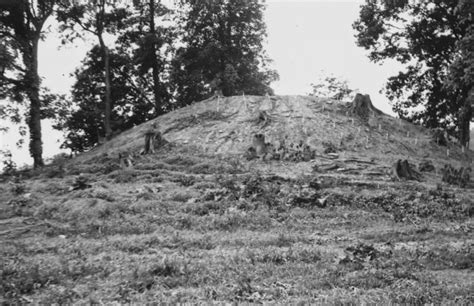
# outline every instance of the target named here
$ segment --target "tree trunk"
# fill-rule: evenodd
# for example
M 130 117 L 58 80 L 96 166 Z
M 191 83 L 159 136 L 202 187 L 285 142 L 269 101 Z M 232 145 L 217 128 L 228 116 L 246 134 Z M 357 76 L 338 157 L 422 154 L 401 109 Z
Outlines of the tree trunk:
M 105 94 L 105 103 L 104 124 L 105 136 L 108 141 L 112 135 L 111 122 L 111 89 L 110 66 L 110 57 L 109 50 L 105 44 L 102 37 L 100 32 L 98 36 L 103 55 L 105 72 L 105 85 L 106 89 Z
M 357 93 L 350 107 L 350 113 L 356 116 L 362 121 L 366 123 L 368 123 L 368 122 L 370 115 L 378 115 L 382 114 L 382 112 L 373 106 L 369 95 L 368 94 L 364 95 Z
M 459 122 L 460 142 L 462 146 L 466 147 L 469 145 L 470 137 L 470 122 L 473 116 L 472 109 L 472 105 L 474 98 L 474 88 L 470 90 L 470 91 L 464 103 L 460 110 L 459 115 Z
M 392 177 L 393 177 L 399 180 L 399 181 L 403 179 L 406 180 L 415 180 L 420 181 L 422 177 L 422 175 L 418 172 L 411 166 L 407 160 L 403 160 L 403 161 L 399 159 L 392 167 Z
M 161 103 L 160 90 L 159 86 L 160 84 L 158 63 L 156 57 L 156 46 L 154 42 L 156 38 L 155 23 L 154 24 L 155 8 L 155 0 L 149 0 L 150 20 L 150 29 L 149 31 L 153 38 L 153 43 L 151 44 L 151 48 L 150 52 L 153 54 L 152 63 L 153 90 L 154 94 L 155 104 L 155 111 L 158 116 L 162 114 L 163 112 Z
M 25 82 L 27 87 L 27 95 L 30 101 L 30 107 L 29 116 L 27 119 L 27 123 L 29 128 L 30 136 L 29 150 L 34 162 L 34 168 L 36 168 L 44 166 L 44 162 L 42 156 L 42 144 L 41 121 L 41 102 L 39 94 L 40 86 L 40 78 L 38 74 L 38 50 L 39 36 L 32 40 L 32 45 L 24 48 L 24 60 L 26 68 Z

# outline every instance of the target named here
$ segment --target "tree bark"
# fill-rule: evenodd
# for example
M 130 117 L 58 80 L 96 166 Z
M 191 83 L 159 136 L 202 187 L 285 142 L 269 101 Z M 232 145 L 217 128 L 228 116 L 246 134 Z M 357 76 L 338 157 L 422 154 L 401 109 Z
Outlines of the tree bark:
M 469 91 L 468 96 L 464 102 L 464 104 L 461 108 L 459 114 L 459 122 L 460 142 L 462 146 L 466 147 L 469 145 L 470 137 L 470 122 L 472 119 L 473 114 L 472 109 L 472 105 L 474 98 L 474 88 Z
M 382 114 L 382 112 L 373 106 L 369 95 L 368 94 L 364 95 L 357 93 L 350 107 L 350 113 L 356 116 L 362 121 L 366 123 L 368 123 L 369 117 L 372 115 L 378 115 Z
M 155 13 L 155 0 L 149 0 L 150 20 L 150 27 L 149 32 L 153 39 L 153 43 L 151 44 L 151 48 L 150 52 L 153 54 L 152 63 L 153 90 L 155 102 L 155 110 L 157 117 L 163 113 L 161 102 L 160 91 L 159 84 L 160 86 L 159 72 L 159 68 L 158 63 L 156 57 L 156 47 L 155 43 L 156 35 L 154 19 Z
M 105 136 L 108 141 L 112 137 L 111 121 L 111 89 L 110 66 L 110 56 L 109 51 L 103 40 L 101 32 L 99 32 L 98 36 L 101 48 L 103 54 L 105 73 L 105 89 L 106 87 L 105 96 L 105 103 L 104 124 Z
M 26 46 L 24 49 L 24 60 L 26 68 L 25 82 L 27 87 L 27 95 L 30 101 L 29 117 L 27 119 L 27 123 L 29 128 L 30 136 L 29 150 L 34 162 L 34 168 L 38 168 L 44 166 L 44 162 L 42 156 L 42 143 L 41 120 L 41 102 L 39 94 L 40 86 L 40 78 L 38 74 L 38 54 L 39 34 L 32 42 L 31 46 Z

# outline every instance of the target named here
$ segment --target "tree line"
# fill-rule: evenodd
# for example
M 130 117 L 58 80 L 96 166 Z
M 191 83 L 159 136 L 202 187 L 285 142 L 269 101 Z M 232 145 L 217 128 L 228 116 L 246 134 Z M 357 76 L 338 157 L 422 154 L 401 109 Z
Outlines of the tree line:
M 41 119 L 54 118 L 56 128 L 67 133 L 63 147 L 76 151 L 85 151 L 97 144 L 103 138 L 111 138 L 114 134 L 170 111 L 210 97 L 217 91 L 226 96 L 244 94 L 258 95 L 273 94 L 270 83 L 278 78 L 278 73 L 270 68 L 271 61 L 265 52 L 263 44 L 266 36 L 266 28 L 263 17 L 265 3 L 257 0 L 224 0 L 202 1 L 179 0 L 171 7 L 164 6 L 159 0 L 127 1 L 96 0 L 90 1 L 33 0 L 0 0 L 0 99 L 8 99 L 9 103 L 0 109 L 0 115 L 18 122 L 23 119 L 15 105 L 19 103 L 27 106 L 28 112 L 24 115 L 30 134 L 29 148 L 36 168 L 43 165 L 42 148 Z M 393 59 L 405 64 L 406 70 L 389 79 L 384 90 L 394 109 L 402 118 L 429 127 L 443 127 L 456 134 L 464 145 L 469 141 L 469 121 L 472 117 L 474 62 L 473 2 L 469 0 L 446 1 L 366 0 L 353 26 L 356 32 L 356 43 L 369 51 L 368 57 L 375 62 Z M 75 82 L 71 90 L 71 101 L 42 87 L 38 69 L 38 45 L 47 35 L 60 35 L 63 44 L 70 44 L 92 36 L 96 43 L 89 51 L 73 74 Z M 48 19 L 55 19 L 58 26 L 53 30 L 44 29 Z M 114 37 L 114 43 L 108 43 L 110 37 Z
M 237 1 L 222 0 L 210 1 L 178 1 L 170 8 L 155 0 L 126 2 L 105 0 L 82 1 L 26 0 L 1 0 L 0 5 L 0 57 L 2 69 L 0 76 L 0 98 L 27 105 L 26 121 L 30 132 L 30 152 L 36 168 L 43 165 L 42 150 L 41 119 L 53 118 L 57 121 L 55 127 L 66 132 L 66 140 L 63 147 L 76 151 L 84 151 L 98 143 L 100 138 L 110 138 L 113 134 L 175 109 L 211 97 L 217 90 L 227 96 L 245 93 L 256 95 L 273 94 L 269 84 L 279 76 L 269 66 L 270 61 L 263 48 L 266 31 L 263 15 L 264 6 L 259 0 Z M 77 40 L 93 36 L 97 41 L 74 72 L 75 82 L 70 92 L 73 100 L 69 101 L 41 86 L 41 80 L 38 74 L 38 44 L 48 35 L 60 35 L 63 44 L 73 43 Z M 17 107 L 4 107 L 2 115 L 20 120 Z M 58 25 L 56 29 L 47 31 L 44 27 L 48 18 L 55 18 Z M 114 37 L 115 43 L 107 43 L 107 37 Z

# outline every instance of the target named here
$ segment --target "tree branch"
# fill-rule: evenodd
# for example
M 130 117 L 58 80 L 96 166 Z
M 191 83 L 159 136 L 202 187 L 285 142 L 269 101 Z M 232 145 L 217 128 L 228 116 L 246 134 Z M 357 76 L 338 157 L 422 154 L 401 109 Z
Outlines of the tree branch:
M 132 86 L 135 91 L 143 98 L 149 103 L 154 106 L 154 103 L 148 99 L 148 98 L 144 92 L 144 90 L 137 85 L 136 85 L 134 80 L 130 77 L 130 75 L 122 71 L 121 72 L 122 76 L 126 78 Z
M 0 76 L 0 80 L 2 81 L 6 81 L 10 83 L 19 86 L 17 85 L 21 85 L 22 81 L 20 80 L 13 79 L 5 76 Z
M 12 63 L 10 65 L 17 70 L 18 70 L 24 73 L 27 72 L 25 71 L 27 70 L 22 67 L 16 64 Z
M 11 33 L 7 31 L 0 31 L 0 35 L 2 35 L 4 37 L 9 37 L 17 41 L 17 39 L 14 34 Z

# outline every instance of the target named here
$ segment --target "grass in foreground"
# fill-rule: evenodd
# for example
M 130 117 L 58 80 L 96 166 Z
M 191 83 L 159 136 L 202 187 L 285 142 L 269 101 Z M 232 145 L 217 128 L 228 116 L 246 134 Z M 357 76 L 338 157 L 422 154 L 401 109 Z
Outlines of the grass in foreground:
M 73 303 L 144 302 L 154 301 L 173 302 L 201 302 L 206 301 L 243 302 L 380 303 L 473 303 L 472 200 L 448 190 L 428 190 L 421 185 L 405 186 L 392 185 L 364 196 L 359 187 L 340 180 L 332 184 L 322 184 L 323 176 L 317 174 L 291 179 L 269 174 L 264 175 L 237 161 L 225 162 L 202 156 L 189 156 L 185 153 L 175 157 L 164 155 L 158 160 L 148 159 L 133 169 L 119 170 L 101 160 L 86 167 L 77 164 L 71 173 L 83 173 L 91 187 L 79 190 L 70 190 L 78 175 L 66 175 L 62 178 L 46 173 L 28 179 L 0 185 L 0 294 L 5 302 Z M 327 197 L 324 206 L 316 200 Z

